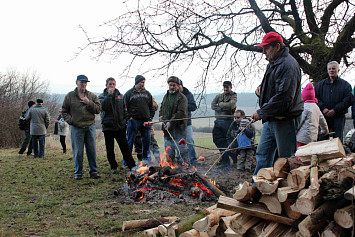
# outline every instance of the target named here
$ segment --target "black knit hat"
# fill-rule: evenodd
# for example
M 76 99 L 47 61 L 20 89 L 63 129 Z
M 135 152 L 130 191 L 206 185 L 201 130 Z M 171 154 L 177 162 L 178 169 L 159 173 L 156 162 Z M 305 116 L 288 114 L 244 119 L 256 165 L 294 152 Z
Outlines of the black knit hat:
M 28 102 L 28 107 L 31 108 L 35 103 L 35 102 L 31 100 L 29 101 Z
M 41 99 L 37 99 L 37 103 L 40 104 L 38 103 L 43 103 L 43 100 Z
M 141 75 L 136 75 L 135 80 L 135 85 L 144 80 L 146 80 L 144 79 L 146 78 Z
M 232 86 L 232 85 L 231 81 L 224 81 L 223 84 L 223 86 Z

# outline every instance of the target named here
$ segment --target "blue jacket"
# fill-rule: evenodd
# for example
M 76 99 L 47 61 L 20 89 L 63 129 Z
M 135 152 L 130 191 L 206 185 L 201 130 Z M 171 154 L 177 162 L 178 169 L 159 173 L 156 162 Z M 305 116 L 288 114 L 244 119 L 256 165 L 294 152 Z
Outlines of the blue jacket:
M 264 122 L 274 120 L 289 120 L 298 116 L 302 113 L 304 104 L 301 93 L 301 71 L 298 63 L 289 53 L 289 49 L 285 48 L 281 56 L 273 63 L 268 64 L 260 89 L 260 95 L 259 102 L 260 108 L 257 112 Z
M 330 78 L 324 79 L 318 83 L 315 87 L 315 95 L 318 100 L 318 105 L 321 111 L 322 111 L 326 108 L 330 110 L 332 109 L 336 112 L 335 117 L 340 117 L 344 116 L 347 112 L 349 107 L 352 103 L 351 86 L 348 82 L 338 77 L 332 84 Z
M 195 111 L 197 108 L 197 107 L 193 94 L 185 87 L 183 87 L 183 91 L 182 92 L 185 96 L 187 98 L 188 104 L 188 118 L 192 118 L 191 117 L 191 113 L 192 114 L 191 112 Z M 187 122 L 187 124 L 188 126 L 192 124 L 190 119 Z

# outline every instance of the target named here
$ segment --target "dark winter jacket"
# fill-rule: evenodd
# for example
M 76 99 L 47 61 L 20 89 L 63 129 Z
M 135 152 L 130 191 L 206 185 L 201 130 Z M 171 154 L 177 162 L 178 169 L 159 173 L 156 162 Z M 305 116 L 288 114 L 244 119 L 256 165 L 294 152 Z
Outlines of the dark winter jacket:
M 68 93 L 65 98 L 62 107 L 62 114 L 66 122 L 70 125 L 80 128 L 88 127 L 95 123 L 95 114 L 99 114 L 101 108 L 99 100 L 95 94 L 86 90 L 85 95 L 89 100 L 89 104 L 82 103 L 76 88 L 75 90 Z
M 342 117 L 347 113 L 350 106 L 352 102 L 351 85 L 346 81 L 338 77 L 332 84 L 330 78 L 324 79 L 318 83 L 315 87 L 315 95 L 318 100 L 318 105 L 321 111 L 322 111 L 326 108 L 330 110 L 334 109 L 335 113 L 334 117 Z
M 187 98 L 188 104 L 188 117 L 191 118 L 192 112 L 196 110 L 197 108 L 197 107 L 193 94 L 185 87 L 183 87 L 183 91 L 182 92 L 185 96 Z M 190 118 L 187 122 L 187 126 L 192 125 Z
M 298 116 L 302 113 L 304 104 L 301 92 L 301 71 L 298 63 L 289 53 L 289 49 L 286 47 L 280 57 L 273 63 L 269 63 L 261 84 L 259 101 L 260 109 L 256 111 L 262 119 L 262 122 L 280 120 L 289 120 Z
M 223 93 L 216 95 L 216 96 L 211 103 L 211 106 L 212 110 L 215 110 L 215 115 L 232 115 L 229 117 L 218 117 L 215 119 L 220 120 L 233 120 L 233 115 L 235 111 L 236 107 L 237 99 L 237 95 L 235 92 L 231 91 L 231 93 L 227 94 Z
M 124 96 L 124 100 L 127 110 L 128 114 L 128 118 L 133 118 L 139 120 L 146 120 L 151 119 L 154 117 L 155 111 L 154 109 L 152 96 L 149 91 L 148 91 L 144 89 L 139 92 L 135 89 L 135 85 L 134 87 L 126 92 Z
M 116 88 L 113 95 L 109 94 L 105 88 L 103 93 L 99 95 L 99 99 L 101 104 L 101 112 L 100 114 L 102 126 L 102 131 L 117 131 L 126 128 L 127 114 L 126 108 L 124 102 L 123 95 Z
M 175 119 L 185 118 L 187 117 L 188 109 L 188 102 L 186 97 L 179 91 L 176 93 L 178 93 L 175 101 L 172 107 L 171 116 L 170 118 L 165 118 L 170 120 Z M 177 120 L 179 121 L 174 121 L 170 122 L 171 124 L 171 128 L 170 126 L 169 131 L 174 138 L 177 137 L 177 134 L 181 135 L 186 136 L 187 122 L 186 120 Z M 165 94 L 165 95 L 161 104 L 160 110 L 159 113 L 159 117 L 164 115 L 164 109 L 166 109 L 166 104 L 167 98 L 169 91 Z M 165 130 L 163 125 L 164 136 L 166 137 L 170 137 L 168 133 Z

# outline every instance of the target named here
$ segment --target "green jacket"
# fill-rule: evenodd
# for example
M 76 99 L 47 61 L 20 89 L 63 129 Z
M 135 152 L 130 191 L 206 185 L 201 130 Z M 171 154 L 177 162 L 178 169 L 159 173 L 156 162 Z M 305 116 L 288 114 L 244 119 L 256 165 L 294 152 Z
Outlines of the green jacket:
M 236 107 L 237 99 L 237 95 L 235 92 L 231 91 L 231 93 L 227 94 L 224 93 L 216 95 L 211 104 L 212 111 L 213 110 L 215 110 L 215 115 L 232 115 L 234 114 Z M 233 118 L 232 116 L 229 118 L 224 118 L 218 117 L 217 119 L 229 120 L 233 120 Z
M 95 123 L 95 114 L 100 114 L 101 106 L 98 97 L 93 93 L 86 90 L 85 95 L 90 101 L 88 105 L 82 103 L 76 88 L 75 90 L 68 93 L 65 98 L 62 107 L 62 113 L 65 120 L 68 124 L 80 128 L 88 127 Z

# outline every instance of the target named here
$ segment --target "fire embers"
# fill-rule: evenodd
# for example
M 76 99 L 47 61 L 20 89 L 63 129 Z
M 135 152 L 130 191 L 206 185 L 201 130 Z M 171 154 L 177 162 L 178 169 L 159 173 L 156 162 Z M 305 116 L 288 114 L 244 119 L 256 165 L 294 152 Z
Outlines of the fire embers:
M 211 186 L 215 187 L 213 183 L 205 179 L 201 174 L 197 173 L 196 168 L 184 163 L 180 166 L 173 164 L 169 158 L 166 155 L 165 158 L 161 158 L 161 161 L 159 165 L 145 166 L 141 165 L 136 169 L 132 170 L 126 178 L 126 187 L 125 191 L 121 190 L 117 190 L 115 194 L 118 195 L 128 197 L 135 201 L 160 201 L 167 199 L 176 203 L 187 202 L 195 203 L 197 201 L 214 201 L 218 198 L 213 192 L 213 188 L 211 191 Z

